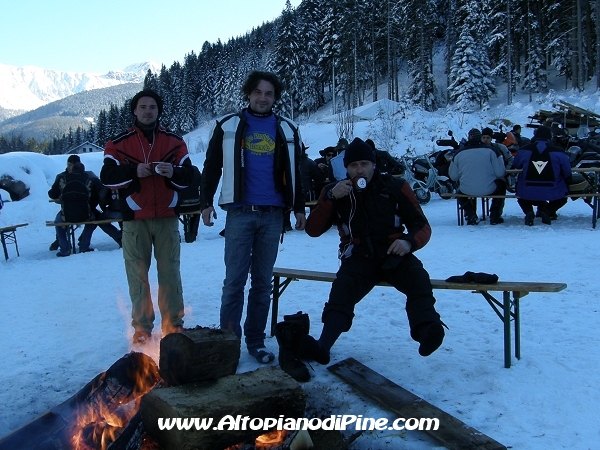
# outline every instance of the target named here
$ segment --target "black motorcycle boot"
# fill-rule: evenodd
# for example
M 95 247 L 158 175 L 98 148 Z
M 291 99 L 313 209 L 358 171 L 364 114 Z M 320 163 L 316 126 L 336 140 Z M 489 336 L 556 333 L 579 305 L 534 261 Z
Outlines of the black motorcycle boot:
M 437 320 L 420 324 L 416 329 L 416 332 L 414 337 L 420 344 L 418 351 L 421 356 L 429 356 L 440 347 L 443 341 L 445 334 L 443 326 L 445 326 L 441 320 Z
M 547 225 L 551 225 L 551 222 L 550 211 L 547 205 L 545 205 L 538 207 L 539 218 L 540 217 L 541 217 L 542 223 Z
M 504 222 L 504 220 L 501 216 L 503 211 L 504 205 L 504 199 L 500 199 L 494 198 L 491 203 L 490 212 L 490 225 L 495 225 L 500 224 Z
M 284 322 L 288 322 L 297 324 L 298 328 L 299 336 L 298 340 L 304 335 L 309 334 L 310 328 L 310 319 L 308 314 L 301 311 L 298 311 L 297 313 L 289 315 L 284 315 Z M 297 341 L 296 347 L 298 343 Z
M 306 359 L 313 360 L 320 364 L 324 365 L 329 364 L 330 360 L 330 352 L 324 349 L 320 346 L 319 342 L 309 335 L 302 336 L 300 343 L 300 347 L 298 353 L 301 358 Z
M 297 351 L 301 338 L 306 334 L 302 334 L 305 329 L 299 321 L 292 320 L 284 321 L 275 325 L 275 336 L 279 345 L 279 365 L 283 371 L 289 375 L 295 380 L 301 382 L 310 380 L 310 374 L 307 367 L 297 356 Z

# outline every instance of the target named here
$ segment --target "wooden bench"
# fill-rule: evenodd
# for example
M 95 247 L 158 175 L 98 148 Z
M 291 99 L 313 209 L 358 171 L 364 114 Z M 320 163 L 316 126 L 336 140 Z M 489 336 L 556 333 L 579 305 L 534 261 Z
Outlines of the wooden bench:
M 597 220 L 600 216 L 599 200 L 600 194 L 600 167 L 593 167 L 581 168 L 571 168 L 573 173 L 586 173 L 591 175 L 592 193 L 569 194 L 565 197 L 575 200 L 581 198 L 592 198 L 592 202 L 590 206 L 592 207 L 592 227 L 596 229 Z M 457 201 L 457 219 L 459 227 L 464 225 L 465 219 L 463 210 L 459 202 L 459 198 L 466 198 L 481 199 L 482 209 L 482 221 L 489 215 L 489 201 L 494 198 L 517 199 L 517 195 L 498 195 L 474 196 L 463 194 L 448 193 L 439 195 L 446 199 L 455 198 Z M 509 174 L 518 175 L 522 169 L 511 169 L 506 171 Z
M 465 216 L 464 211 L 459 201 L 460 198 L 481 199 L 481 220 L 486 220 L 486 216 L 489 216 L 490 203 L 490 199 L 498 198 L 509 199 L 517 199 L 517 195 L 495 195 L 477 196 L 453 193 L 440 194 L 441 198 L 449 199 L 456 198 L 457 218 L 458 226 L 463 226 L 465 223 Z M 582 193 L 580 194 L 568 194 L 566 197 L 570 199 L 577 199 L 587 197 L 592 197 L 592 227 L 596 229 L 597 220 L 600 216 L 600 210 L 598 204 L 599 193 Z
M 528 282 L 514 282 L 500 281 L 494 284 L 458 283 L 447 282 L 439 279 L 431 279 L 433 289 L 458 290 L 481 294 L 504 324 L 504 361 L 506 369 L 511 367 L 511 319 L 514 323 L 514 349 L 516 358 L 520 359 L 521 355 L 520 348 L 520 315 L 519 300 L 531 292 L 558 292 L 563 290 L 568 286 L 564 283 Z M 271 337 L 275 332 L 275 326 L 277 322 L 279 300 L 282 294 L 292 281 L 297 280 L 322 281 L 332 283 L 336 277 L 336 273 L 274 267 L 273 275 Z M 496 299 L 490 292 L 502 292 L 502 300 Z M 376 286 L 391 286 L 387 283 L 382 282 Z
M 76 248 L 77 250 L 75 235 L 75 231 L 79 226 L 83 226 L 92 224 L 95 225 L 99 225 L 116 222 L 117 223 L 122 222 L 122 219 L 112 218 L 107 219 L 95 220 L 81 222 L 62 222 L 46 221 L 46 226 L 53 227 L 59 226 L 67 228 L 67 237 L 70 242 L 73 254 L 77 253 Z
M 9 258 L 7 246 L 8 243 L 14 243 L 17 255 L 20 256 L 18 246 L 16 235 L 16 229 L 22 227 L 27 226 L 29 223 L 20 223 L 22 224 L 13 225 L 5 227 L 0 228 L 0 238 L 4 252 L 5 260 L 8 260 Z

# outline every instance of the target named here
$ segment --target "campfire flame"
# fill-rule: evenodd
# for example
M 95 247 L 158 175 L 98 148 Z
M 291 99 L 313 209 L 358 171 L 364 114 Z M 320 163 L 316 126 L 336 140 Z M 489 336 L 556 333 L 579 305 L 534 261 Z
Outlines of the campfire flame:
M 122 430 L 139 409 L 139 404 L 141 397 L 152 389 L 160 379 L 156 365 L 152 359 L 141 354 L 129 353 L 134 356 L 121 367 L 123 373 L 115 374 L 120 377 L 117 383 L 108 375 L 108 371 L 102 374 L 86 399 L 85 404 L 78 409 L 76 417 L 72 426 L 71 441 L 73 450 L 105 450 L 120 434 Z
M 284 430 L 274 430 L 274 431 L 258 436 L 255 441 L 255 448 L 258 450 L 269 449 L 275 446 L 282 444 L 288 432 Z
M 255 440 L 253 449 L 257 450 L 268 450 L 276 448 L 284 443 L 288 432 L 285 430 L 274 430 L 268 433 L 258 436 Z M 225 450 L 234 450 L 247 449 L 249 444 L 237 444 L 226 448 Z

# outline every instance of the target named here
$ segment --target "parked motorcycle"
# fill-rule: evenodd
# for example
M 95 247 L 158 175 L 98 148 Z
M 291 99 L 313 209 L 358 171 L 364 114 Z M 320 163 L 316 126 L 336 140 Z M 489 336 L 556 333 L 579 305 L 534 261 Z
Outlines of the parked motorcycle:
M 422 182 L 429 191 L 441 195 L 455 192 L 455 187 L 453 183 L 447 175 L 449 163 L 444 156 L 436 155 L 432 154 L 423 155 L 414 159 L 412 166 L 412 170 L 416 179 Z M 447 174 L 442 176 L 438 167 Z
M 403 177 L 413 191 L 417 200 L 421 204 L 425 204 L 429 202 L 431 198 L 431 193 L 428 186 L 422 181 L 416 178 L 413 167 L 414 159 L 405 154 L 398 158 L 400 161 L 404 169 Z
M 582 169 L 589 168 L 596 168 L 600 167 L 600 146 L 586 139 L 577 140 L 577 145 L 572 145 L 566 149 L 566 153 L 569 157 L 572 168 L 578 168 Z M 583 194 L 592 193 L 596 192 L 597 172 L 573 172 L 571 181 L 569 185 L 569 192 L 572 194 L 576 193 Z M 593 197 L 582 197 L 585 203 L 593 208 Z

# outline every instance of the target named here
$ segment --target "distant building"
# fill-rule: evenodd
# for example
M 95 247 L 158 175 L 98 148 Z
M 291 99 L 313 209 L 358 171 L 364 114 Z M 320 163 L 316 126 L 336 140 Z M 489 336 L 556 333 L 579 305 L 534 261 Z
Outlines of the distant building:
M 95 144 L 94 144 L 87 141 L 68 150 L 65 154 L 79 154 L 95 152 L 103 152 L 104 150 L 103 148 Z

